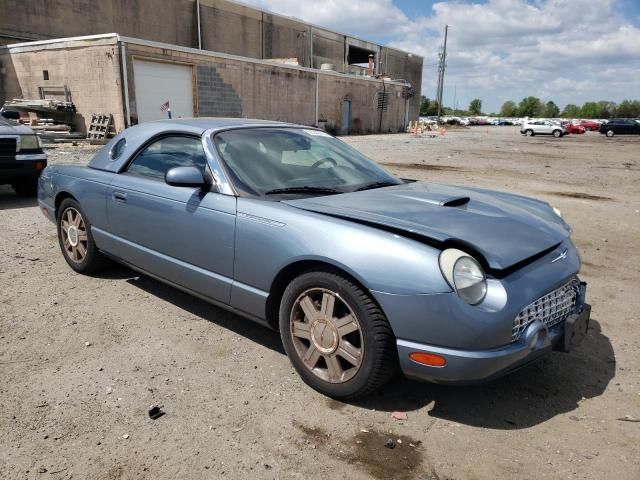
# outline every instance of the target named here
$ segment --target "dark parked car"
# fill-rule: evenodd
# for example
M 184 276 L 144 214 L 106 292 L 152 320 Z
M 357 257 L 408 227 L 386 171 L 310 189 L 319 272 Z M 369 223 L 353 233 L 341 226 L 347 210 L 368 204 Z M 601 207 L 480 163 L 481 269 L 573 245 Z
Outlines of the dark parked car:
M 31 128 L 18 123 L 19 113 L 9 110 L 2 110 L 0 114 L 0 184 L 11 184 L 18 195 L 29 196 L 35 196 L 37 192 L 37 183 L 39 175 L 47 165 L 47 155 L 43 152 L 40 140 Z
M 613 137 L 614 135 L 625 134 L 640 134 L 640 124 L 634 120 L 628 119 L 613 119 L 601 125 L 599 130 L 601 134 L 604 134 L 608 137 Z
M 387 381 L 398 367 L 409 377 L 444 383 L 472 382 L 500 376 L 553 350 L 569 351 L 586 333 L 591 308 L 585 302 L 586 285 L 579 280 L 580 259 L 570 237 L 570 229 L 557 210 L 542 201 L 506 193 L 405 180 L 393 176 L 348 145 L 318 129 L 283 123 L 241 119 L 199 119 L 148 122 L 125 130 L 98 152 L 88 166 L 48 166 L 39 179 L 39 204 L 44 214 L 56 224 L 61 252 L 71 268 L 80 273 L 95 271 L 104 255 L 211 302 L 279 330 L 286 353 L 303 380 L 319 391 L 336 398 L 363 396 Z

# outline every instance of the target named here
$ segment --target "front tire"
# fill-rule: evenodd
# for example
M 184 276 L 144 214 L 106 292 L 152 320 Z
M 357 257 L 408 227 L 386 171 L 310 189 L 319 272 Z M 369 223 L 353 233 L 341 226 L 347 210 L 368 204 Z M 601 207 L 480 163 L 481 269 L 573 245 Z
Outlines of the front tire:
M 612 130 L 607 130 L 606 133 L 606 137 L 610 138 L 614 136 L 615 134 L 616 133 Z
M 534 136 L 534 134 L 533 130 L 529 129 L 525 130 L 525 136 L 529 137 Z
M 59 243 L 63 256 L 70 267 L 75 271 L 82 274 L 90 274 L 100 269 L 105 263 L 105 259 L 101 254 L 96 246 L 92 235 L 89 221 L 77 201 L 69 198 L 63 200 L 58 210 L 57 221 L 57 226 Z
M 555 130 L 553 131 L 553 135 L 555 138 L 559 138 L 563 135 L 561 130 Z
M 397 354 L 394 336 L 386 317 L 367 292 L 350 280 L 337 273 L 329 271 L 309 271 L 294 279 L 285 290 L 280 306 L 279 325 L 284 348 L 292 364 L 305 383 L 324 395 L 338 399 L 351 399 L 367 395 L 387 382 L 397 370 Z

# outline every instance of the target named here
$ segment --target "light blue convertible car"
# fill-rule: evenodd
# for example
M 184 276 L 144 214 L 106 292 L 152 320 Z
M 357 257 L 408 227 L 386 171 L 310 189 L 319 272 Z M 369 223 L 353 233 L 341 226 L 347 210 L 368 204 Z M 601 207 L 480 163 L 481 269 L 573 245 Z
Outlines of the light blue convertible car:
M 298 125 L 243 119 L 184 119 L 146 123 L 126 130 L 110 141 L 86 167 L 53 165 L 46 168 L 39 179 L 39 204 L 44 214 L 56 224 L 63 257 L 76 272 L 88 274 L 99 268 L 107 257 L 279 331 L 287 354 L 304 382 L 324 394 L 343 399 L 366 395 L 386 382 L 400 368 L 406 376 L 441 383 L 475 382 L 505 374 L 554 349 L 567 351 L 586 335 L 591 308 L 585 302 L 585 284 L 578 279 L 580 260 L 560 213 L 545 202 L 505 193 L 398 179 L 341 141 L 320 130 Z

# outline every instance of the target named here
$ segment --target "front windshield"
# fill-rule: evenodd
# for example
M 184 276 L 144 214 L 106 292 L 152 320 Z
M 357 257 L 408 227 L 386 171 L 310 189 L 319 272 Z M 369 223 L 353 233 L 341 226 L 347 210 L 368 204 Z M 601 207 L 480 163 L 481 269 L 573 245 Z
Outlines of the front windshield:
M 312 195 L 342 193 L 368 188 L 404 183 L 385 171 L 356 150 L 339 140 L 319 130 L 295 128 L 260 127 L 229 130 L 214 135 L 215 144 L 229 169 L 235 183 L 241 191 L 251 195 Z

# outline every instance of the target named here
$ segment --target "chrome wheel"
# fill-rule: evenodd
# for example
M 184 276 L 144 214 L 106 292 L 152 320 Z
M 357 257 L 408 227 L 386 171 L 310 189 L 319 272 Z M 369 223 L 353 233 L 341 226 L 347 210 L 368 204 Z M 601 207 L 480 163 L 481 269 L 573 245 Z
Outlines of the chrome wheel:
M 85 258 L 87 254 L 87 246 L 88 238 L 84 219 L 77 209 L 70 207 L 63 211 L 60 230 L 63 246 L 66 254 L 69 259 L 76 263 L 81 263 Z
M 318 378 L 331 383 L 343 383 L 354 377 L 361 367 L 364 354 L 364 343 L 360 324 L 351 307 L 335 292 L 321 288 L 313 288 L 305 291 L 296 298 L 290 315 L 289 330 L 295 350 L 305 367 Z

